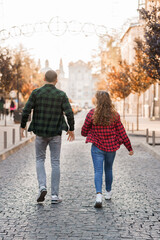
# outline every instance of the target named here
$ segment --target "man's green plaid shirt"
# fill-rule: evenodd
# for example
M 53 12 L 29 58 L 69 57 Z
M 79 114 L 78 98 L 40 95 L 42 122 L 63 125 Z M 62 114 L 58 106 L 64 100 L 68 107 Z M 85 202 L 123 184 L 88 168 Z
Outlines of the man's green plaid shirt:
M 62 134 L 62 130 L 69 131 L 67 130 L 73 131 L 74 129 L 74 116 L 67 95 L 62 91 L 56 88 L 54 85 L 50 84 L 45 84 L 43 87 L 35 89 L 31 94 L 23 110 L 21 124 L 21 128 L 25 128 L 29 115 L 30 114 L 32 109 L 33 109 L 33 115 L 31 123 L 29 127 L 28 131 L 33 131 L 36 135 L 44 137 L 50 137 Z M 64 117 L 64 113 L 65 114 L 67 118 L 68 126 L 67 124 Z

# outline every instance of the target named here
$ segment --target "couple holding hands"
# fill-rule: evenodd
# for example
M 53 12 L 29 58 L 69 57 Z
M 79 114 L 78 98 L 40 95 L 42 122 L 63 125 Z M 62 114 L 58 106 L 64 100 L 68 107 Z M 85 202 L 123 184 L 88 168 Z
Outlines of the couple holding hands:
M 33 131 L 36 136 L 35 144 L 36 152 L 36 168 L 39 187 L 39 193 L 37 198 L 37 202 L 43 202 L 47 193 L 45 164 L 46 149 L 49 144 L 50 151 L 52 172 L 51 175 L 51 203 L 55 204 L 61 202 L 62 200 L 59 196 L 60 170 L 60 160 L 61 140 L 62 130 L 66 131 L 68 136 L 67 140 L 72 141 L 75 139 L 74 132 L 74 116 L 66 93 L 56 88 L 55 86 L 57 82 L 57 72 L 50 70 L 45 73 L 45 85 L 34 90 L 31 94 L 23 110 L 21 124 L 21 135 L 23 135 L 29 115 L 33 108 L 33 114 L 31 123 L 29 127 L 28 131 Z M 130 141 L 120 120 L 120 116 L 116 111 L 108 93 L 105 91 L 97 91 L 95 98 L 96 98 L 95 108 L 90 110 L 87 115 L 81 130 L 82 136 L 86 137 L 86 143 L 90 142 L 92 143 L 91 152 L 94 169 L 94 179 L 96 191 L 96 200 L 94 206 L 96 208 L 102 208 L 102 190 L 103 168 L 105 173 L 105 199 L 107 200 L 111 199 L 111 191 L 113 179 L 112 168 L 116 153 L 122 143 L 123 143 L 129 152 L 129 155 L 133 155 L 133 150 Z M 67 124 L 65 120 L 64 113 L 67 119 Z

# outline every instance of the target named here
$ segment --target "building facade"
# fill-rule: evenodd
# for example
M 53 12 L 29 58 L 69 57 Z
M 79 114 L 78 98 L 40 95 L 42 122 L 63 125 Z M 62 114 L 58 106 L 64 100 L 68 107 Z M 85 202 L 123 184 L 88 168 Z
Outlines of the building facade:
M 69 92 L 69 79 L 65 77 L 65 71 L 64 73 L 63 63 L 62 59 L 60 59 L 59 68 L 60 69 L 56 70 L 58 77 L 58 82 L 56 86 L 58 86 L 56 87 L 64 91 L 64 93 L 65 91 L 68 96 Z
M 76 103 L 82 107 L 90 107 L 93 105 L 92 102 L 92 98 L 94 97 L 96 89 L 95 84 L 98 80 L 98 75 L 96 74 L 92 74 L 92 67 L 90 63 L 86 63 L 81 60 L 78 61 L 74 63 L 72 62 L 69 63 L 69 77 L 67 78 L 66 79 L 64 70 L 63 66 L 63 62 L 61 58 L 60 60 L 59 67 L 56 71 L 58 76 L 58 81 L 56 85 L 57 88 L 62 90 L 62 91 L 66 92 L 67 95 L 72 102 Z M 41 73 L 42 71 L 44 73 L 52 68 L 49 67 L 49 63 L 47 60 L 45 63 L 45 68 L 41 69 Z
M 120 46 L 121 54 L 122 61 L 126 61 L 127 64 L 131 65 L 134 63 L 135 55 L 135 51 L 134 49 L 136 45 L 135 40 L 137 38 L 138 38 L 142 39 L 144 35 L 144 29 L 142 24 L 141 26 L 138 22 L 137 24 L 133 24 L 129 26 L 129 27 L 122 37 L 120 42 Z M 126 99 L 126 113 L 132 115 L 136 115 L 137 113 L 137 100 L 138 98 L 136 94 L 130 94 Z M 143 111 L 143 96 L 141 95 L 139 100 L 139 104 L 140 114 L 141 115 Z M 123 103 L 120 103 L 119 110 L 121 112 L 123 108 Z
M 72 62 L 69 63 L 69 84 L 68 82 L 69 90 L 69 97 L 75 102 L 81 105 L 81 107 L 91 107 L 92 105 L 92 99 L 95 93 L 95 82 L 99 81 L 98 80 L 97 76 L 92 74 L 92 68 L 90 63 L 86 63 L 81 60 L 78 61 L 74 63 Z
M 134 63 L 135 53 L 135 38 L 139 38 L 143 40 L 144 36 L 144 32 L 143 21 L 141 21 L 141 16 L 137 24 L 131 24 L 127 30 L 123 35 L 121 39 L 120 44 L 121 54 L 122 60 L 124 60 L 130 65 Z M 154 115 L 156 118 L 160 118 L 160 87 L 158 83 L 155 84 L 150 86 L 150 88 L 145 92 L 141 94 L 139 104 L 140 116 L 141 116 L 148 118 L 152 118 Z M 137 114 L 137 95 L 135 94 L 130 94 L 128 98 L 126 98 L 126 110 L 128 114 L 135 115 Z M 143 7 L 148 10 L 154 5 L 159 6 L 160 2 L 160 0 L 152 0 L 139 0 L 139 10 Z M 122 102 L 119 106 L 120 111 L 122 111 Z

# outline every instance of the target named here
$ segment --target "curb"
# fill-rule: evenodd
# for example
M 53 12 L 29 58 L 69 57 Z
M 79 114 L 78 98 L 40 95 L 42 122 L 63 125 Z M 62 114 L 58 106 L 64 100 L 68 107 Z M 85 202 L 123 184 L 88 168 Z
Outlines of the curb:
M 16 144 L 17 145 L 12 146 L 5 151 L 6 152 L 0 153 L 0 161 L 4 160 L 9 156 L 17 151 L 28 144 L 35 140 L 35 136 L 30 137 L 29 139 L 23 140 L 24 141 Z
M 153 155 L 153 156 L 159 160 L 160 160 L 160 153 L 157 152 L 155 148 L 154 150 L 154 147 L 149 145 L 150 144 L 144 143 L 143 142 L 139 145 L 142 145 L 145 149 L 147 151 Z
M 146 135 L 144 134 L 140 134 L 132 133 L 128 133 L 128 136 L 135 137 L 145 137 L 146 139 Z

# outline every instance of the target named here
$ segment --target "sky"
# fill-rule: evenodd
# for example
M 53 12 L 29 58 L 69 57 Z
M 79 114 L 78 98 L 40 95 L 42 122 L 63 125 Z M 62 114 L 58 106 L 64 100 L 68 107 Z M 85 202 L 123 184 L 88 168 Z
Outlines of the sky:
M 51 20 L 55 21 L 57 16 L 70 27 L 73 26 L 68 23 L 74 21 L 82 23 L 89 23 L 97 25 L 105 25 L 110 33 L 112 28 L 119 30 L 127 20 L 138 16 L 137 7 L 138 9 L 138 0 L 61 0 L 54 1 L 52 0 L 0 0 L 0 25 L 1 29 L 8 29 L 13 26 L 19 26 L 25 24 L 33 24 L 41 21 L 49 23 Z M 25 48 L 27 48 L 33 58 L 37 60 L 40 59 L 43 68 L 45 60 L 48 59 L 52 69 L 56 70 L 59 65 L 60 58 L 62 58 L 65 72 L 67 74 L 69 62 L 74 62 L 80 59 L 86 62 L 91 60 L 93 51 L 98 49 L 98 42 L 99 38 L 95 33 L 90 36 L 85 36 L 82 31 L 79 35 L 70 34 L 68 30 L 61 36 L 55 36 L 50 32 L 45 32 L 45 31 L 33 34 L 30 36 L 11 38 L 0 44 L 10 47 L 15 47 L 22 43 Z M 63 24 L 59 25 L 63 28 Z

